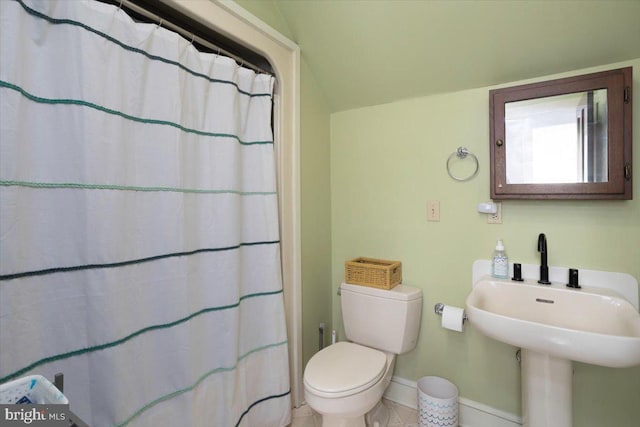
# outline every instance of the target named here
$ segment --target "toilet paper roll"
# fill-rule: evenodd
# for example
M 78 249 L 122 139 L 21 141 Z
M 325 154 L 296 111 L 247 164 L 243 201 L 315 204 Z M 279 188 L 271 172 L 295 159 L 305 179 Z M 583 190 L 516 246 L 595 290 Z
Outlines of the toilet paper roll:
M 450 306 L 445 305 L 443 309 L 441 326 L 444 328 L 455 331 L 462 332 L 463 328 L 464 310 L 458 307 Z

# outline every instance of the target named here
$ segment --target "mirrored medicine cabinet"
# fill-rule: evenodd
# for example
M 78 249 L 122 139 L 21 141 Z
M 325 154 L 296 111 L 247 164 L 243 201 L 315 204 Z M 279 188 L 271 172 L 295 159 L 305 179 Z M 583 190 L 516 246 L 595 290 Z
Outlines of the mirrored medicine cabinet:
M 495 200 L 512 199 L 632 199 L 631 161 L 632 149 L 632 103 L 631 99 L 632 69 L 628 67 L 620 69 L 536 83 L 490 90 L 490 132 L 491 198 Z

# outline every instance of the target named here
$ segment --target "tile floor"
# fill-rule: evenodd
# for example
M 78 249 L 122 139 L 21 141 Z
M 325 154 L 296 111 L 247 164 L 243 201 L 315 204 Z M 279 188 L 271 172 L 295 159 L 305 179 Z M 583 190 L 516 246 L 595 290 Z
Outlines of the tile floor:
M 384 399 L 382 400 L 389 409 L 390 417 L 388 427 L 418 427 L 418 420 L 417 411 L 394 402 Z M 290 427 L 321 427 L 321 417 L 305 404 L 304 406 L 294 409 L 292 416 L 292 422 Z

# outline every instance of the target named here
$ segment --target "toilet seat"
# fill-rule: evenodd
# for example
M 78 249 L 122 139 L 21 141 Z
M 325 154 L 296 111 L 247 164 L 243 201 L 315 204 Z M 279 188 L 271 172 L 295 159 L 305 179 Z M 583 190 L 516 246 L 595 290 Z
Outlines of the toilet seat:
M 321 396 L 333 398 L 345 397 L 367 389 L 377 382 L 385 374 L 387 362 L 387 356 L 381 351 L 348 342 L 339 342 L 322 350 L 312 357 L 308 363 L 304 373 L 304 382 L 309 391 Z

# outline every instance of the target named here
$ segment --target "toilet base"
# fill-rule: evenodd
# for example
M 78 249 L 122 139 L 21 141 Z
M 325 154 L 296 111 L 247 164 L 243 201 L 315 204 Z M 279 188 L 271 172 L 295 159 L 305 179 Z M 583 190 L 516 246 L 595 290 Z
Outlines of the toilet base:
M 387 427 L 390 417 L 390 413 L 388 408 L 381 400 L 374 408 L 365 415 L 351 418 L 347 418 L 327 415 L 322 420 L 322 427 Z
M 322 427 L 366 427 L 365 420 L 365 416 L 363 415 L 357 417 L 351 418 L 346 418 L 338 416 L 324 415 L 322 417 Z
M 388 407 L 381 400 L 373 409 L 366 414 L 365 418 L 365 422 L 367 426 L 374 427 L 387 427 L 389 422 L 390 416 L 390 412 Z

